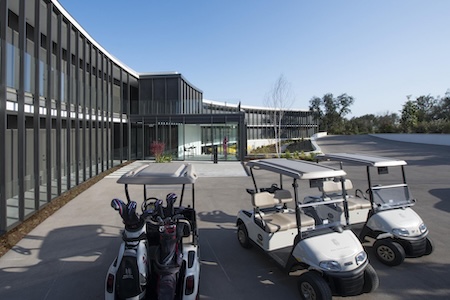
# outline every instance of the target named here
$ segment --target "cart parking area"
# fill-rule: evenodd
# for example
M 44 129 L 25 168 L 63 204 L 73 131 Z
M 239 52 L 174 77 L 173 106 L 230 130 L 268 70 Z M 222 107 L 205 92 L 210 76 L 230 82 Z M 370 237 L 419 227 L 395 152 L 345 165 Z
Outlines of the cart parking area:
M 110 206 L 111 198 L 125 198 L 123 187 L 113 178 L 105 178 L 77 197 L 34 230 L 0 260 L 0 299 L 104 299 L 104 281 L 109 265 L 117 253 L 120 242 L 120 231 L 123 227 L 121 219 Z M 396 267 L 389 267 L 377 261 L 370 248 L 367 249 L 370 261 L 380 277 L 380 286 L 375 292 L 354 297 L 336 298 L 354 300 L 385 299 L 389 300 L 410 299 L 447 299 L 450 294 L 450 256 L 447 251 L 450 240 L 448 221 L 450 214 L 450 183 L 448 179 L 450 167 L 450 155 L 447 147 L 393 142 L 365 136 L 348 138 L 342 137 L 320 139 L 319 143 L 323 151 L 343 152 L 339 147 L 356 151 L 370 151 L 403 159 L 408 162 L 407 176 L 412 194 L 418 201 L 414 208 L 426 223 L 435 244 L 435 251 L 431 255 L 413 259 L 405 259 L 404 263 Z M 299 299 L 295 277 L 286 275 L 273 260 L 257 248 L 245 249 L 240 246 L 237 237 L 235 223 L 238 210 L 252 208 L 251 197 L 245 190 L 252 187 L 251 178 L 243 175 L 216 172 L 214 176 L 200 176 L 195 187 L 201 263 L 200 288 L 201 299 Z M 351 179 L 355 188 L 364 183 L 365 175 L 362 170 Z M 220 163 L 215 166 L 225 170 L 228 163 Z M 130 188 L 131 197 L 141 191 Z

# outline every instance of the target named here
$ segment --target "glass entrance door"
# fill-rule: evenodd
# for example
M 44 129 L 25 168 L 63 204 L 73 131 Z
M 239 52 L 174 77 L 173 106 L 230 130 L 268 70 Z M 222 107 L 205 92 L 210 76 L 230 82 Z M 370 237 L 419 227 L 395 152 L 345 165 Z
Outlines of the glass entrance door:
M 236 160 L 240 160 L 240 155 L 239 150 L 241 146 L 240 135 L 240 126 L 238 121 L 232 120 L 230 121 L 222 115 L 204 115 L 196 116 L 147 116 L 135 118 L 131 121 L 131 159 L 137 159 L 150 160 L 155 159 L 155 155 L 151 149 L 151 145 L 156 142 L 164 145 L 163 155 L 170 156 L 172 160 L 213 160 L 214 149 L 217 149 L 217 157 L 219 161 Z
M 238 160 L 239 155 L 238 150 L 239 135 L 238 134 L 238 123 L 230 123 L 226 124 L 202 124 L 202 153 L 206 155 L 212 156 L 217 148 L 218 159 L 223 161 L 230 160 Z

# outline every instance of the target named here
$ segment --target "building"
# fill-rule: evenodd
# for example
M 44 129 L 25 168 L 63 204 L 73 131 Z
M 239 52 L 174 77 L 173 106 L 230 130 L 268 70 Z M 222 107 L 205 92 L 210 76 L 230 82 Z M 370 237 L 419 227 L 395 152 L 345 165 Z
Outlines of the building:
M 211 159 L 211 154 L 216 148 L 220 152 L 219 159 L 230 159 L 241 160 L 246 156 L 248 136 L 252 142 L 270 138 L 270 125 L 265 120 L 268 109 L 214 103 L 203 100 L 203 92 L 191 84 L 179 73 L 153 73 L 139 74 L 115 58 L 84 30 L 56 0 L 0 0 L 0 234 L 13 227 L 56 197 L 94 176 L 127 160 L 152 158 L 150 146 L 154 141 L 164 143 L 166 153 L 177 160 L 194 159 Z M 307 137 L 317 131 L 317 125 L 307 111 L 293 111 L 288 113 L 283 125 L 286 129 L 286 137 Z
M 204 109 L 202 92 L 189 83 L 181 74 L 175 73 L 151 74 L 139 74 L 139 99 L 132 107 L 128 116 L 131 126 L 130 159 L 147 159 L 153 157 L 149 147 L 153 141 L 165 142 L 166 153 L 170 155 L 175 159 L 210 159 L 214 147 L 222 146 L 225 137 L 232 137 L 232 142 L 233 155 L 226 158 L 228 159 L 243 159 L 245 150 L 245 130 L 244 113 L 236 110 L 220 114 L 211 113 Z M 221 154 L 220 159 L 225 159 Z

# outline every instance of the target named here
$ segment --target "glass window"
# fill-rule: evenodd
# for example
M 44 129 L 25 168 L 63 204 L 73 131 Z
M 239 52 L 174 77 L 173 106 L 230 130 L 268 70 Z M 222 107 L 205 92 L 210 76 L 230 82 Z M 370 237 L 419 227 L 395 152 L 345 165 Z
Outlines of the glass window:
M 8 28 L 7 33 L 7 39 L 8 41 L 6 49 L 7 72 L 6 74 L 7 86 L 15 89 L 19 89 L 19 80 L 20 56 L 20 52 L 18 48 L 18 40 L 19 38 L 18 33 L 10 28 Z
M 26 41 L 26 51 L 24 59 L 24 90 L 29 93 L 34 92 L 34 73 L 35 66 L 33 52 L 34 54 L 34 42 L 28 39 Z

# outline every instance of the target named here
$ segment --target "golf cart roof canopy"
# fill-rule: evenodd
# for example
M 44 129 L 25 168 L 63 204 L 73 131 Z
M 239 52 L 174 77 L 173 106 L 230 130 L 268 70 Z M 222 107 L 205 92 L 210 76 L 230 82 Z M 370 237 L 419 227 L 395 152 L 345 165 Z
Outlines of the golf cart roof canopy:
M 147 163 L 123 175 L 118 179 L 117 183 L 126 184 L 155 185 L 187 184 L 193 184 L 198 177 L 192 165 L 188 163 L 155 163 Z
M 288 176 L 295 179 L 315 179 L 346 176 L 346 172 L 342 170 L 333 168 L 328 166 L 320 165 L 316 163 L 308 162 L 299 160 L 287 159 L 264 159 L 260 160 L 249 161 L 247 164 L 250 168 L 255 169 L 259 169 L 266 170 L 283 175 Z
M 350 163 L 358 164 L 367 166 L 378 167 L 401 166 L 408 164 L 403 160 L 398 160 L 385 157 L 368 155 L 363 154 L 345 153 L 331 153 L 327 154 L 321 154 L 316 156 L 317 159 L 322 160 L 329 160 Z

